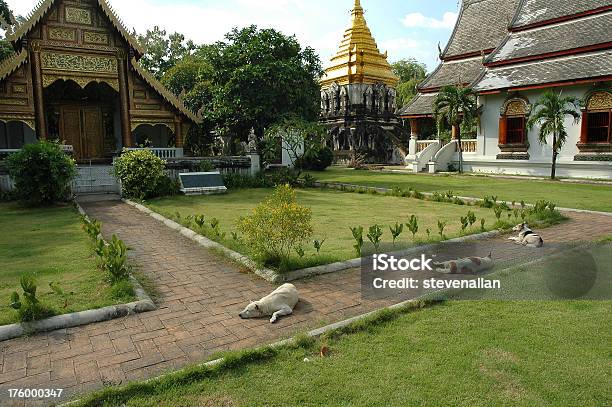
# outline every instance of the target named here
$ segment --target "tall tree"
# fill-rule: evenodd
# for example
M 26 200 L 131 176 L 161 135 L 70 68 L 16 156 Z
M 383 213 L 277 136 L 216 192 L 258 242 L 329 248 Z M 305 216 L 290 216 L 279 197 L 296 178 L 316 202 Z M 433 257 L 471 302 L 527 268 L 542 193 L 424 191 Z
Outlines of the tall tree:
M 146 34 L 138 36 L 138 40 L 146 50 L 145 54 L 139 62 L 159 79 L 161 79 L 168 69 L 172 68 L 178 61 L 192 53 L 196 48 L 195 44 L 190 40 L 186 40 L 184 34 L 176 33 L 168 34 L 166 31 L 156 26 L 151 30 L 147 30 Z
M 477 110 L 475 97 L 471 88 L 465 88 L 461 86 L 444 86 L 440 91 L 434 102 L 434 114 L 440 126 L 445 119 L 452 127 L 453 138 L 457 138 L 459 154 L 459 172 L 463 173 L 463 154 L 461 142 L 461 126 L 463 122 L 470 122 L 474 120 L 477 115 Z
M 0 0 L 0 27 L 8 33 L 12 31 L 17 22 L 14 17 L 12 12 L 7 4 L 4 0 Z M 14 53 L 14 49 L 8 40 L 0 36 L 0 61 L 2 61 Z
M 401 60 L 392 64 L 393 71 L 400 79 L 397 89 L 397 107 L 400 108 L 408 104 L 413 99 L 417 92 L 416 88 L 419 83 L 423 81 L 426 76 L 426 66 L 423 64 L 418 62 L 414 59 L 410 58 L 410 59 Z
M 287 36 L 273 29 L 258 29 L 255 25 L 241 29 L 235 29 L 226 35 L 226 40 L 218 43 L 209 49 L 208 56 L 212 69 L 212 81 L 215 89 L 212 110 L 206 113 L 216 123 L 218 131 L 230 136 L 246 137 L 250 128 L 254 128 L 258 137 L 262 137 L 265 128 L 289 116 L 295 116 L 307 121 L 314 121 L 318 118 L 320 107 L 320 89 L 317 78 L 322 74 L 321 63 L 314 50 L 308 47 L 303 50 L 294 36 Z
M 563 97 L 562 92 L 556 93 L 551 90 L 544 93 L 534 106 L 534 112 L 528 121 L 527 127 L 530 131 L 535 125 L 539 125 L 539 140 L 542 145 L 548 144 L 548 138 L 552 135 L 552 144 L 553 154 L 552 158 L 551 179 L 556 179 L 556 165 L 559 152 L 567 140 L 568 135 L 565 126 L 565 120 L 568 116 L 574 119 L 575 124 L 580 123 L 581 115 L 579 114 L 580 104 L 580 99 L 571 96 Z

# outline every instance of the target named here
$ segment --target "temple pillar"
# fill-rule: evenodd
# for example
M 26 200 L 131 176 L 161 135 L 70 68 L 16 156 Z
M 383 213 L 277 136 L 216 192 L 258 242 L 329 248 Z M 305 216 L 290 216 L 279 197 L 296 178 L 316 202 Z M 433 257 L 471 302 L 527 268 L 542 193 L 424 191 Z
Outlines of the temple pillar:
M 133 147 L 129 109 L 129 92 L 127 76 L 127 60 L 124 53 L 120 51 L 118 58 L 118 71 L 120 92 L 120 111 L 123 147 L 126 148 Z
M 419 124 L 418 119 L 414 118 L 410 120 L 411 136 L 409 143 L 409 155 L 413 156 L 417 154 L 417 143 L 419 135 Z
M 47 129 L 44 105 L 44 91 L 40 54 L 40 46 L 37 44 L 32 44 L 31 53 L 34 99 L 35 103 L 36 133 L 39 140 L 47 140 Z
M 184 144 L 182 129 L 182 123 L 180 118 L 177 114 L 177 116 L 175 116 L 175 133 L 176 147 L 179 148 L 183 148 Z

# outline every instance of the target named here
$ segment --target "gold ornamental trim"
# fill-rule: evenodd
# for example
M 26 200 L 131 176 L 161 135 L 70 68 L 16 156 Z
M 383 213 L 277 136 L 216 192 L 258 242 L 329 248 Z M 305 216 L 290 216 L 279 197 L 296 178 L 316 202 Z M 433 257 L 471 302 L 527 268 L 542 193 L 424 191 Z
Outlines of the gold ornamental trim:
M 506 115 L 509 116 L 523 116 L 527 113 L 526 112 L 525 106 L 523 102 L 514 100 L 507 105 L 506 111 Z
M 9 114 L 4 114 L 0 115 L 0 122 L 8 123 L 9 122 L 14 121 L 21 122 L 27 125 L 30 129 L 35 131 L 35 118 L 32 116 L 27 115 Z
M 132 132 L 136 130 L 139 126 L 144 125 L 149 125 L 153 127 L 160 125 L 165 125 L 173 134 L 175 131 L 175 125 L 174 121 L 168 121 L 157 119 L 131 119 L 131 128 Z
M 612 109 L 612 93 L 604 91 L 600 92 L 593 93 L 589 99 L 587 106 L 587 110 L 608 110 Z
M 96 32 L 87 31 L 83 33 L 83 36 L 84 42 L 94 44 L 108 45 L 109 41 L 109 39 L 108 35 L 109 34 Z
M 100 83 L 105 83 L 115 90 L 115 91 L 119 92 L 119 79 L 103 78 L 97 78 L 81 76 L 67 75 L 49 75 L 45 74 L 43 77 L 43 87 L 47 87 L 59 80 L 63 80 L 67 81 L 69 80 L 73 81 L 79 85 L 83 89 L 89 84 L 93 82 Z
M 72 7 L 65 7 L 65 19 L 67 23 L 79 24 L 90 25 L 92 24 L 92 20 L 91 11 L 87 9 Z
M 22 106 L 27 106 L 28 104 L 28 100 L 26 99 L 22 99 L 4 98 L 0 98 L 0 105 Z
M 66 41 L 76 41 L 76 30 L 72 29 L 56 27 L 50 27 L 48 30 L 49 39 L 55 40 Z
M 116 58 L 111 57 L 107 57 L 69 54 L 49 52 L 43 52 L 41 55 L 41 66 L 43 70 L 73 71 L 78 72 L 106 73 L 113 74 L 118 74 L 118 62 Z

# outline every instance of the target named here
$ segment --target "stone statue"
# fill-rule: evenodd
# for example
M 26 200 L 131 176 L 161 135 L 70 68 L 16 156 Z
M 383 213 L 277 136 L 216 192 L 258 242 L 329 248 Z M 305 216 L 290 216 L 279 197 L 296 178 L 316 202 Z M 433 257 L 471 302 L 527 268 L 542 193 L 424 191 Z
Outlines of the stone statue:
M 258 149 L 257 137 L 255 134 L 254 128 L 253 127 L 250 131 L 248 138 L 248 146 L 247 151 L 250 153 L 257 153 Z

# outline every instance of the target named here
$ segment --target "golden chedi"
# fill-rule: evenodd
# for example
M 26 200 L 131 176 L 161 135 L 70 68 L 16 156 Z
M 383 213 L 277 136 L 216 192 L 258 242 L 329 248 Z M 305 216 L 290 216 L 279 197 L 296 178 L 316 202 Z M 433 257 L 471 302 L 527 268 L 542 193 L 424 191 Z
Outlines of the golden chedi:
M 337 152 L 359 151 L 365 153 L 374 161 L 390 161 L 393 148 L 391 137 L 398 123 L 395 115 L 396 103 L 396 88 L 398 81 L 387 59 L 387 54 L 380 52 L 364 17 L 364 11 L 359 0 L 355 0 L 355 4 L 351 14 L 351 25 L 345 32 L 339 48 L 321 79 L 321 121 L 330 129 L 332 148 Z

